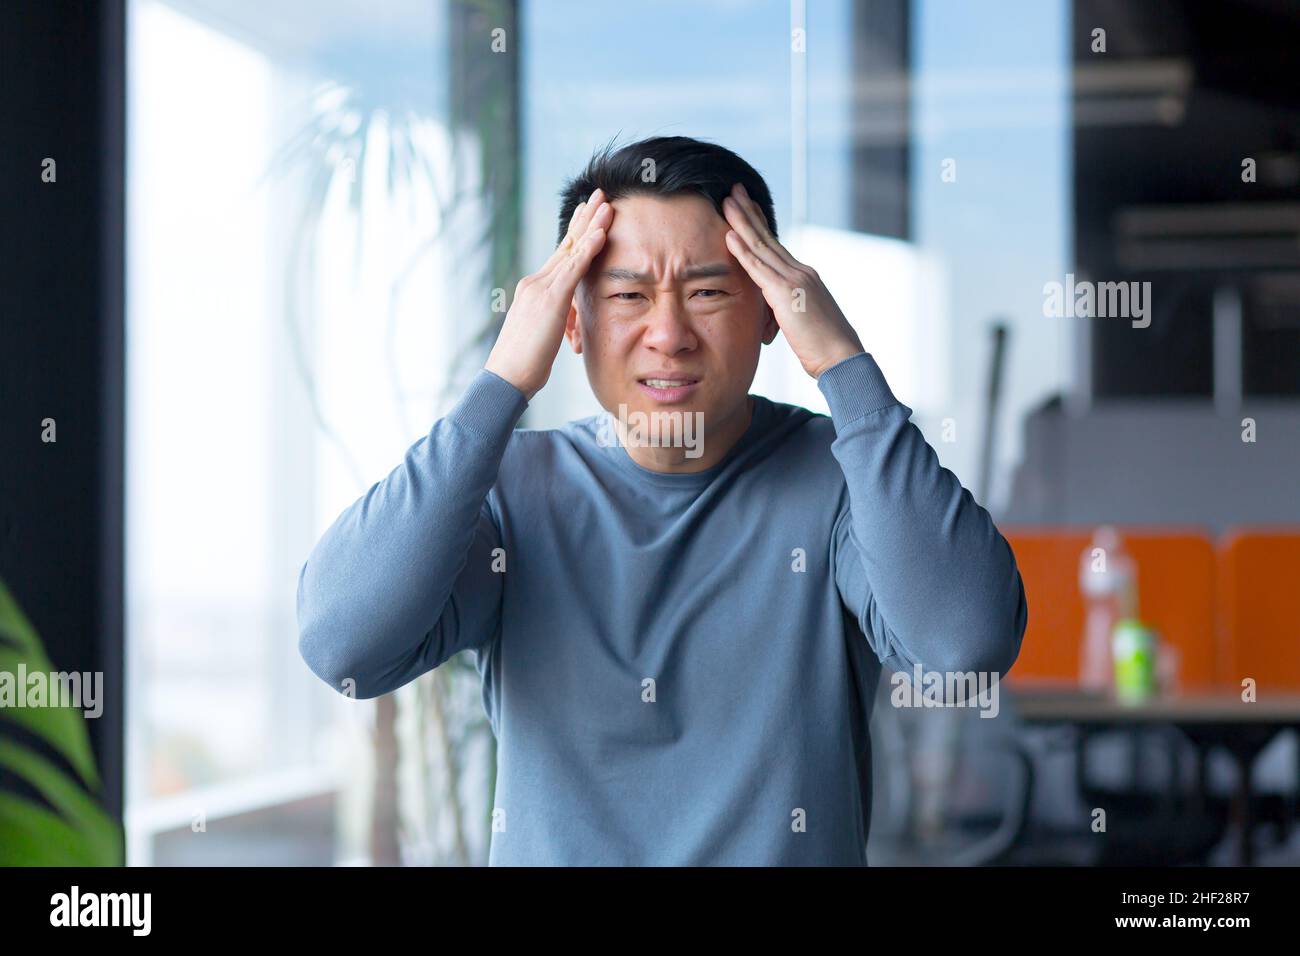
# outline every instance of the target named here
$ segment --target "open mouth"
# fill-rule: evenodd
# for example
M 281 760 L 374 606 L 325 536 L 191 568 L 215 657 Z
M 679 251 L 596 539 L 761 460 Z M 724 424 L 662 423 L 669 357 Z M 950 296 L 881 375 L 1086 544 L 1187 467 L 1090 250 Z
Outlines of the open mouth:
M 660 402 L 671 402 L 680 400 L 691 394 L 699 384 L 699 379 L 693 377 L 678 375 L 672 376 L 655 376 L 638 379 L 638 386 L 649 396 Z

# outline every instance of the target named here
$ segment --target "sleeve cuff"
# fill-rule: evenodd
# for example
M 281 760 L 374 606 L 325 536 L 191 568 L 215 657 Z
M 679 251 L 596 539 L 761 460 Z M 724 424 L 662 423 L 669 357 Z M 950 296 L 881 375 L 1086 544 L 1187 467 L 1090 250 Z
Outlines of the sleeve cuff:
M 488 442 L 494 442 L 506 437 L 514 428 L 529 403 L 524 393 L 501 377 L 486 369 L 479 369 L 472 378 L 461 398 L 446 417 L 466 431 Z
M 870 353 L 863 352 L 838 362 L 822 373 L 817 380 L 817 385 L 827 400 L 833 421 L 838 425 L 847 424 L 878 410 L 900 404 L 891 391 L 878 365 Z

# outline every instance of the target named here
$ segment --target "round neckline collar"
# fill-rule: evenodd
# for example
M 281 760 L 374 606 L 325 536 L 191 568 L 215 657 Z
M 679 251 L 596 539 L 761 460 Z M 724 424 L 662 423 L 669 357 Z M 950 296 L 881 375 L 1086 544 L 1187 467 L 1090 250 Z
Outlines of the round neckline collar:
M 747 397 L 752 400 L 751 418 L 747 428 L 722 458 L 718 462 L 706 469 L 692 472 L 661 472 L 646 468 L 635 461 L 622 443 L 604 445 L 597 442 L 598 447 L 622 470 L 642 480 L 668 487 L 689 488 L 706 484 L 719 474 L 738 454 L 750 445 L 766 424 L 770 410 L 770 403 L 765 397 L 750 393 Z M 610 416 L 608 410 L 589 418 L 593 428 L 600 429 L 602 416 Z

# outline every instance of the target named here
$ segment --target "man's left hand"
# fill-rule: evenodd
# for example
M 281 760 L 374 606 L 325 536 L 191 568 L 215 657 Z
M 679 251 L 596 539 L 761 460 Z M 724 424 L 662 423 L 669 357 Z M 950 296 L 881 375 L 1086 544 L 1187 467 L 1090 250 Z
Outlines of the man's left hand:
M 761 208 L 750 198 L 742 185 L 737 183 L 723 202 L 724 215 L 731 229 L 726 236 L 727 247 L 760 289 L 780 328 L 807 373 L 815 379 L 827 369 L 845 359 L 865 351 L 859 338 L 814 270 L 798 262 L 770 232 Z

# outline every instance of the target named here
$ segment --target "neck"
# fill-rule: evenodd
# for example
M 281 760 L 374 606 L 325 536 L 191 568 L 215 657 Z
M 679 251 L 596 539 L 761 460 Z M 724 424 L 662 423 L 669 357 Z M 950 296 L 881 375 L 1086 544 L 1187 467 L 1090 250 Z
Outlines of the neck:
M 628 454 L 637 465 L 652 471 L 670 473 L 691 473 L 707 470 L 720 462 L 746 432 L 752 419 L 754 401 L 752 396 L 747 396 L 737 409 L 722 419 L 713 419 L 705 422 L 703 414 L 687 411 L 661 412 L 657 420 L 654 415 L 629 414 L 626 423 L 615 414 L 615 427 Z

